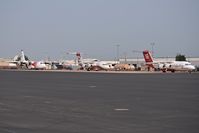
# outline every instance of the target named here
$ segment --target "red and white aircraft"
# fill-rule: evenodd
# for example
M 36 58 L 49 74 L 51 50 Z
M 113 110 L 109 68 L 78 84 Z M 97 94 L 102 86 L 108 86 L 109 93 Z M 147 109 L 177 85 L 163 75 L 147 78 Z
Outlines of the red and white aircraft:
M 115 61 L 113 64 L 113 62 L 105 61 L 101 61 L 97 59 L 82 59 L 82 58 L 79 52 L 77 52 L 76 55 L 78 63 L 83 68 L 89 71 L 92 70 L 96 71 L 105 70 L 105 71 L 109 70 L 113 70 L 114 68 Z
M 30 67 L 29 65 L 29 69 L 40 70 L 45 70 L 46 69 L 46 65 L 45 62 L 41 61 L 32 61 Z
M 163 71 L 164 72 L 169 71 L 173 72 L 178 71 L 186 71 L 191 72 L 195 70 L 195 66 L 190 63 L 191 62 L 183 61 L 173 61 L 169 62 L 161 61 L 153 61 L 153 58 L 148 50 L 144 50 L 146 51 L 143 51 L 144 58 L 147 66 L 150 68 L 150 67 L 153 68 L 159 69 Z

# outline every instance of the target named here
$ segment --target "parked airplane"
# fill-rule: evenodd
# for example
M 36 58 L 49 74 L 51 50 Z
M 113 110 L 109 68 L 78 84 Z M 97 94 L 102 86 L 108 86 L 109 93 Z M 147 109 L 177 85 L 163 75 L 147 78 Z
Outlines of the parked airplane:
M 76 55 L 78 63 L 82 68 L 87 70 L 89 71 L 91 70 L 96 71 L 105 70 L 105 71 L 109 70 L 113 70 L 114 68 L 115 63 L 107 61 L 100 61 L 96 59 L 82 59 L 82 58 L 79 52 L 77 52 Z
M 42 69 L 46 69 L 46 64 L 42 61 L 30 61 L 29 58 L 25 55 L 23 50 L 21 50 L 21 54 L 20 55 L 16 55 L 13 60 L 14 61 L 9 62 L 11 63 L 15 63 L 19 68 L 24 69 L 36 69 L 34 70 Z
M 87 69 L 88 70 L 98 71 L 103 70 L 107 71 L 110 70 L 114 70 L 114 65 L 116 64 L 111 64 L 113 63 L 106 61 L 108 62 L 104 61 L 97 61 L 91 64 L 90 65 Z
M 195 70 L 195 66 L 194 66 L 190 63 L 186 61 L 177 61 L 165 62 L 157 61 L 153 61 L 153 58 L 148 50 L 144 50 L 146 51 L 143 51 L 144 58 L 147 66 L 150 68 L 150 67 L 153 68 L 159 69 L 163 71 L 164 72 L 169 71 L 173 72 L 178 71 L 184 71 L 193 72 L 191 71 Z

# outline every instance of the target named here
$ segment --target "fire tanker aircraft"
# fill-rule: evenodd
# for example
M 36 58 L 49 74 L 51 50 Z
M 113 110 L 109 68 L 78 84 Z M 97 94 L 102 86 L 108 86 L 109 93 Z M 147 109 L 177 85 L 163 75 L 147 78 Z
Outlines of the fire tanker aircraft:
M 143 51 L 144 58 L 147 66 L 153 68 L 159 69 L 163 71 L 163 72 L 172 71 L 170 72 L 181 71 L 186 71 L 191 72 L 195 70 L 195 66 L 190 63 L 191 62 L 183 61 L 176 61 L 166 62 L 158 61 L 154 61 L 152 55 L 151 57 L 151 53 L 147 50 Z

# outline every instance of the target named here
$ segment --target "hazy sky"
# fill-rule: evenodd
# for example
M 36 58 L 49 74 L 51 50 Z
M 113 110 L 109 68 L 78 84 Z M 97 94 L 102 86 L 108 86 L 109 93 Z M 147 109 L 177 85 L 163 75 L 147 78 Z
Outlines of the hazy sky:
M 58 59 L 66 56 L 66 52 L 73 51 L 78 51 L 83 52 L 85 56 L 102 59 L 114 59 L 116 56 L 116 45 L 119 44 L 119 48 L 120 56 L 123 57 L 125 52 L 129 57 L 138 56 L 131 50 L 138 50 L 151 49 L 150 43 L 155 43 L 154 49 L 155 53 L 155 56 L 174 56 L 178 53 L 184 54 L 187 56 L 199 56 L 199 0 L 0 0 L 0 57 L 12 57 L 18 53 L 19 53 L 22 48 L 28 56 L 29 55 L 31 59 L 42 59 L 49 56 L 53 59 Z

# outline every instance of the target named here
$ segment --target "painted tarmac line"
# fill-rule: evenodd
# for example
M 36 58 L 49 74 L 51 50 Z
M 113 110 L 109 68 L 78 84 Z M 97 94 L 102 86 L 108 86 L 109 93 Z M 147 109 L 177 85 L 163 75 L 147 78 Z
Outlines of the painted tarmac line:
M 89 88 L 95 88 L 97 86 L 89 86 Z
M 123 108 L 119 108 L 117 109 L 113 109 L 116 111 L 129 111 L 129 109 L 123 109 L 125 108 L 121 109 Z

